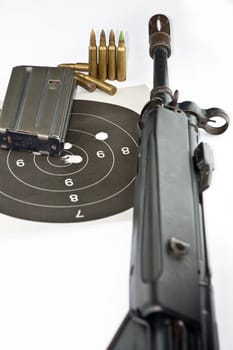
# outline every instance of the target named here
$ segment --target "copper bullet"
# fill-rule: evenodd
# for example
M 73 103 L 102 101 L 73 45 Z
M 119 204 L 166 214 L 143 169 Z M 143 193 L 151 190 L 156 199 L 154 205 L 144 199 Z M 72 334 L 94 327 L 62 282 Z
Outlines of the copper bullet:
M 97 53 L 96 38 L 94 30 L 92 30 L 90 36 L 89 53 L 88 63 L 89 65 L 89 74 L 94 77 L 97 77 Z
M 75 77 L 77 74 L 80 78 L 81 77 L 87 81 L 90 82 L 94 83 L 98 89 L 99 89 L 110 95 L 114 95 L 116 93 L 117 89 L 116 87 L 110 84 L 95 78 L 89 75 L 86 75 L 82 73 L 75 73 Z
M 85 89 L 90 92 L 92 92 L 96 90 L 96 84 L 95 84 L 92 82 L 88 81 L 82 77 L 77 74 L 76 75 L 75 73 L 74 78 L 77 82 L 77 84 Z
M 115 36 L 113 30 L 111 30 L 109 37 L 108 55 L 108 79 L 111 80 L 115 80 L 116 78 L 116 53 Z
M 98 50 L 99 55 L 98 70 L 98 79 L 105 80 L 107 79 L 107 51 L 106 42 L 106 38 L 104 30 L 102 30 L 100 36 L 100 44 Z
M 88 63 L 61 63 L 63 64 L 59 64 L 58 67 L 61 67 L 73 69 L 77 71 L 87 72 L 89 71 L 89 67 Z
M 126 54 L 125 41 L 124 36 L 122 30 L 119 37 L 119 41 L 117 49 L 117 79 L 118 81 L 122 81 L 126 80 Z

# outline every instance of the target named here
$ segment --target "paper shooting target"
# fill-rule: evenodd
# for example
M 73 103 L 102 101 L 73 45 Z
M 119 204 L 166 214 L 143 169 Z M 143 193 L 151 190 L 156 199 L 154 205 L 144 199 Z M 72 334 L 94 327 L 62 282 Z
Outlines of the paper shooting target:
M 75 100 L 73 104 L 71 119 L 67 136 L 67 140 L 63 153 L 60 157 L 55 157 L 26 152 L 7 150 L 0 150 L 0 212 L 18 218 L 49 222 L 78 222 L 106 217 L 120 212 L 133 206 L 134 183 L 137 165 L 137 155 L 139 135 L 138 128 L 139 117 L 137 113 L 125 108 L 115 105 L 91 101 Z

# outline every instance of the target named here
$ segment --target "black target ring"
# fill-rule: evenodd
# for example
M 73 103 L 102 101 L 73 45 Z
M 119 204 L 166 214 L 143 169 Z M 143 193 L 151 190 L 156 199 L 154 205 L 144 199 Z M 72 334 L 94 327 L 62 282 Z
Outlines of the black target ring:
M 126 108 L 114 105 L 89 101 L 76 100 L 73 105 L 71 121 L 66 141 L 72 146 L 64 152 L 60 158 L 52 158 L 25 152 L 10 151 L 0 150 L 1 175 L 0 180 L 0 209 L 2 213 L 24 219 L 49 222 L 77 222 L 101 218 L 118 213 L 131 207 L 133 203 L 134 182 L 136 174 L 138 135 L 138 114 Z

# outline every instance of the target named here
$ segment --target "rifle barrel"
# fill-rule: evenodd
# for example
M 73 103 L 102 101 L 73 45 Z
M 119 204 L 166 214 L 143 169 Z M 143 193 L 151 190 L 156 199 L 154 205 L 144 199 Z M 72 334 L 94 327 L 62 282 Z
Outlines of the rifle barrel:
M 167 61 L 167 50 L 163 47 L 157 47 L 153 52 L 154 69 L 153 88 L 153 89 L 151 93 L 151 98 L 157 97 L 161 98 L 164 104 L 169 103 L 171 100 L 171 92 L 169 88 L 168 68 Z
M 151 99 L 157 98 L 161 99 L 162 103 L 166 104 L 171 102 L 172 97 L 172 93 L 169 88 L 168 74 L 167 59 L 171 53 L 170 38 L 170 25 L 167 17 L 163 15 L 155 15 L 150 19 L 149 24 L 149 33 L 150 51 L 150 55 L 153 59 L 154 63 L 154 74 L 153 89 L 151 93 Z

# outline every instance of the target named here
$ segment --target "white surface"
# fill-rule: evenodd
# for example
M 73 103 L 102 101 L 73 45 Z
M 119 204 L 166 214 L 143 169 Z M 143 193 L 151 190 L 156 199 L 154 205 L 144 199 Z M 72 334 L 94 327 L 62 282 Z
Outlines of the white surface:
M 67 349 L 102 350 L 106 348 L 128 308 L 128 276 L 131 238 L 131 211 L 107 219 L 83 224 L 43 224 L 27 222 L 1 216 L 0 249 L 0 350 L 22 349 L 27 350 L 63 350 Z M 84 2 L 78 1 L 42 0 L 38 2 L 23 0 L 19 2 L 1 0 L 0 22 L 1 38 L 0 100 L 3 100 L 12 67 L 19 64 L 52 65 L 68 61 L 86 61 L 90 30 L 94 28 L 99 34 L 103 27 L 108 33 L 112 28 L 118 33 L 122 29 L 126 32 L 127 48 L 128 81 L 118 86 L 142 83 L 152 84 L 152 61 L 148 54 L 148 20 L 154 14 L 163 13 L 171 17 L 173 54 L 169 61 L 170 88 L 180 90 L 180 100 L 191 99 L 206 107 L 218 106 L 233 114 L 232 82 L 233 51 L 232 44 L 233 22 L 233 2 L 229 0 L 197 0 L 121 1 L 113 2 L 101 0 Z M 233 256 L 232 252 L 233 216 L 232 204 L 233 192 L 232 184 L 233 172 L 232 160 L 233 140 L 233 130 L 232 125 L 226 133 L 218 137 L 203 135 L 203 139 L 211 144 L 215 154 L 216 169 L 211 187 L 205 194 L 205 206 L 209 253 L 212 267 L 216 309 L 222 350 L 233 350 L 232 322 L 233 308 Z

